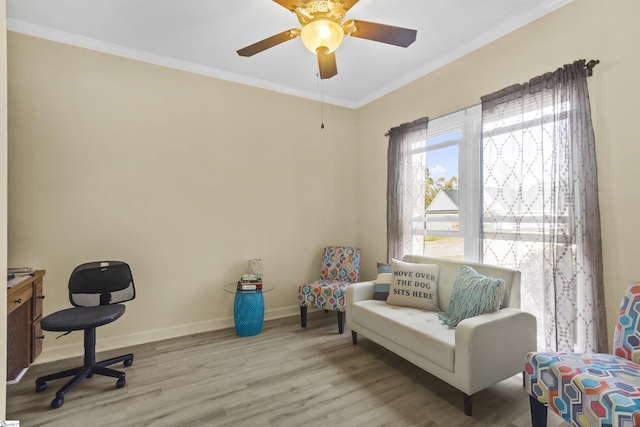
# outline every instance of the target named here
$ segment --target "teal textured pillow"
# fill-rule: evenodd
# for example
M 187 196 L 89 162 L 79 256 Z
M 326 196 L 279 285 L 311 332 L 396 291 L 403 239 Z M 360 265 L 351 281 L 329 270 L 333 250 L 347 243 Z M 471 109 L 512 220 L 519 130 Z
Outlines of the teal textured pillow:
M 505 280 L 482 275 L 469 266 L 463 266 L 460 269 L 454 283 L 447 311 L 439 313 L 438 316 L 443 323 L 449 327 L 454 328 L 463 320 L 472 317 L 487 313 L 493 313 L 498 312 L 503 298 L 505 285 Z
M 373 300 L 382 300 L 386 301 L 389 294 L 389 290 L 391 281 L 391 265 L 387 263 L 383 263 L 377 262 L 377 277 L 374 291 Z

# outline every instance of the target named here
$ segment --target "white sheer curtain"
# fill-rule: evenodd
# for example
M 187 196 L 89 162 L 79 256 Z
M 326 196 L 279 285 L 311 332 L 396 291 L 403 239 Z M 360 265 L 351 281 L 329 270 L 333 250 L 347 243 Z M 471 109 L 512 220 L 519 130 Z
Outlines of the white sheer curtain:
M 540 351 L 608 352 L 602 269 L 602 262 L 594 133 L 592 127 L 584 61 L 577 62 L 534 79 L 527 83 L 510 87 L 482 98 L 483 118 L 482 158 L 482 253 L 484 262 L 518 268 L 522 273 L 522 308 L 535 314 L 538 320 L 538 346 Z
M 426 229 L 425 216 L 425 196 L 427 171 L 426 152 L 426 146 L 428 119 L 425 117 L 410 123 L 406 123 L 389 130 L 388 163 L 387 209 L 387 251 L 388 261 L 392 258 L 401 259 L 404 254 L 422 254 L 424 250 L 424 243 Z

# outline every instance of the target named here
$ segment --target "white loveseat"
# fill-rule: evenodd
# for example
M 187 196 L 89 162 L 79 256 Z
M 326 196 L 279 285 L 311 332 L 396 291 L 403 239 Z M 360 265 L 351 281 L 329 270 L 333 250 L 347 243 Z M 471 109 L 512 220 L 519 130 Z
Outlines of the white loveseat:
M 460 267 L 467 264 L 483 275 L 504 279 L 505 283 L 504 298 L 499 312 L 486 314 L 462 320 L 454 330 L 443 325 L 435 312 L 416 308 L 392 305 L 382 300 L 373 300 L 375 281 L 355 283 L 347 288 L 346 326 L 352 330 L 353 345 L 357 344 L 358 333 L 404 358 L 463 392 L 465 415 L 472 415 L 472 394 L 524 371 L 526 353 L 536 350 L 536 320 L 533 315 L 520 309 L 520 271 L 488 265 L 421 256 L 408 255 L 403 258 L 404 262 L 440 265 L 438 281 L 438 304 L 441 311 L 447 311 L 453 286 Z

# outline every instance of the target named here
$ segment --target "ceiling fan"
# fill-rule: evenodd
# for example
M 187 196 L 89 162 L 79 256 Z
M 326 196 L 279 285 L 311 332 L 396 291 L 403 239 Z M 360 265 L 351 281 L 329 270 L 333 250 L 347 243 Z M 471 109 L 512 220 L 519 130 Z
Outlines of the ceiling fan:
M 313 53 L 317 54 L 320 78 L 325 79 L 331 78 L 337 74 L 335 51 L 341 43 L 344 35 L 372 40 L 406 48 L 416 40 L 417 30 L 352 19 L 344 22 L 344 15 L 360 0 L 272 0 L 296 14 L 299 21 L 302 25 L 302 29 L 294 28 L 275 35 L 243 48 L 236 52 L 241 56 L 249 57 L 282 43 L 300 36 L 305 46 Z

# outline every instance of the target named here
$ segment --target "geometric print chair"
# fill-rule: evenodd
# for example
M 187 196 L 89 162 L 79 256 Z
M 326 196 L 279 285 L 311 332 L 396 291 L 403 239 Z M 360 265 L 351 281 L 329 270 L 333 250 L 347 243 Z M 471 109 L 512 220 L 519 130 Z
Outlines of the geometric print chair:
M 532 427 L 546 427 L 547 406 L 558 414 L 566 421 L 577 427 L 633 427 L 640 426 L 640 281 L 628 287 L 620 307 L 613 343 L 614 355 L 602 354 L 558 353 L 529 353 L 525 367 L 525 381 L 530 400 Z
M 304 329 L 307 323 L 307 308 L 322 309 L 326 312 L 330 310 L 337 312 L 339 333 L 344 334 L 344 315 L 346 304 L 346 286 L 359 281 L 360 273 L 361 249 L 356 247 L 326 246 L 323 252 L 321 274 L 321 279 L 298 287 L 298 299 L 300 307 L 301 324 Z

